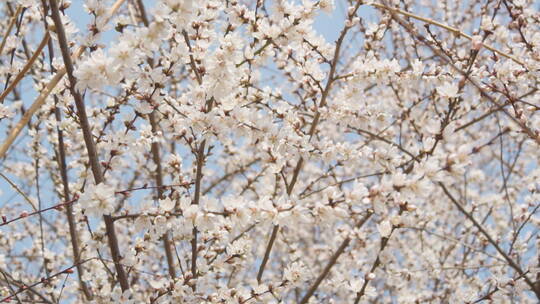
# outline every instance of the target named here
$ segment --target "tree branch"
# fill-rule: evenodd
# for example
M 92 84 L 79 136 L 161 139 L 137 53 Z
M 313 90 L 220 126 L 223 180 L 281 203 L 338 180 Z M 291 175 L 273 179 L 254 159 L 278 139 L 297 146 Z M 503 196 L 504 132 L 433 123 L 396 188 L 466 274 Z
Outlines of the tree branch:
M 72 59 L 68 46 L 65 32 L 61 18 L 58 5 L 56 0 L 50 0 L 51 12 L 52 18 L 54 22 L 63 59 L 70 84 L 69 89 L 74 99 L 87 151 L 96 186 L 103 182 L 102 170 L 100 165 L 96 148 L 92 135 L 83 99 L 81 95 L 76 88 L 76 79 L 73 74 L 74 70 Z M 113 221 L 111 215 L 104 215 L 105 228 L 112 257 L 116 269 L 119 282 L 123 291 L 128 290 L 129 286 L 127 275 L 120 262 L 121 256 Z
M 330 70 L 325 88 L 322 94 L 319 108 L 324 107 L 332 85 L 335 80 L 335 74 L 339 60 L 341 47 L 345 37 L 350 27 L 344 26 L 336 43 L 333 59 L 331 63 Z M 272 248 L 275 241 L 275 237 L 279 228 L 278 224 L 273 227 L 272 233 L 265 251 L 263 261 L 260 266 L 257 277 L 259 284 Z M 292 192 L 296 183 L 304 161 L 303 157 L 300 157 L 296 165 L 290 182 L 287 191 L 289 196 Z M 309 141 L 314 134 L 320 118 L 320 113 L 317 109 L 309 131 Z M 362 1 L 357 1 L 353 11 L 348 18 L 352 18 L 356 13 L 359 7 L 362 3 Z
M 453 196 L 442 182 L 438 182 L 438 184 L 442 189 L 446 195 L 450 200 L 458 209 L 461 213 L 465 215 L 482 234 L 488 241 L 507 262 L 518 274 L 522 276 L 527 284 L 536 295 L 539 300 L 540 298 L 540 290 L 529 277 L 525 275 L 525 271 L 512 259 L 508 255 L 497 243 L 489 234 L 478 221 L 474 218 L 472 214 L 464 209 L 464 208 Z
M 302 304 L 307 304 L 310 298 L 315 292 L 318 288 L 320 284 L 328 274 L 333 266 L 336 264 L 338 259 L 348 246 L 351 240 L 350 236 L 347 236 L 343 241 L 336 251 L 331 257 L 323 271 L 320 274 L 315 281 L 308 290 L 300 302 Z M 359 228 L 363 226 L 371 216 L 373 214 L 372 210 L 368 210 L 368 212 L 361 220 L 355 228 Z

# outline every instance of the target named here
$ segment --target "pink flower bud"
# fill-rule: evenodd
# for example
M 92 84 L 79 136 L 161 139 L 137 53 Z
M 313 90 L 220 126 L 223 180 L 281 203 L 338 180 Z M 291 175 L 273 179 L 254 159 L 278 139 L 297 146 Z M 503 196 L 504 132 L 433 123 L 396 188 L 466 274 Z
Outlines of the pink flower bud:
M 476 51 L 479 51 L 482 47 L 483 46 L 482 37 L 480 35 L 476 35 L 472 37 L 472 49 Z

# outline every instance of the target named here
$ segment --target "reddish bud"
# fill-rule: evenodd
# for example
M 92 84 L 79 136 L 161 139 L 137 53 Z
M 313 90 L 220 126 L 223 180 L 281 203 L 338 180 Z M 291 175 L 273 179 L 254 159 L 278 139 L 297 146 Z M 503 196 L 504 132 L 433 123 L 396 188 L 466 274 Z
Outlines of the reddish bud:
M 20 217 L 23 218 L 28 216 L 29 215 L 27 211 L 24 211 L 20 213 Z

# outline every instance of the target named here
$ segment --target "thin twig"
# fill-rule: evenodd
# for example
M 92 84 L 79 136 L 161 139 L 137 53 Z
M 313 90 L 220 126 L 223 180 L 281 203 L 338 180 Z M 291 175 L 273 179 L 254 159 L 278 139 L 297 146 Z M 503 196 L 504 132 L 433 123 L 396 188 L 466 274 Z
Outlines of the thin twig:
M 202 171 L 205 160 L 204 149 L 205 151 L 206 140 L 203 140 L 199 145 L 198 149 L 196 153 L 196 168 L 195 191 L 193 200 L 191 204 L 197 205 L 199 204 L 201 193 L 201 183 L 203 175 Z M 194 225 L 193 230 L 193 237 L 191 241 L 192 252 L 191 257 L 191 270 L 193 278 L 197 279 L 197 257 L 198 253 L 197 246 L 197 240 L 198 230 Z M 192 53 L 192 49 L 191 44 L 187 33 L 184 29 L 182 33 L 189 50 L 190 50 L 190 65 L 196 77 L 196 79 L 199 85 L 202 85 L 202 78 L 196 65 L 195 60 Z M 213 99 L 210 99 L 207 103 L 207 107 L 206 112 L 211 112 L 213 105 Z M 192 287 L 195 292 L 196 288 L 196 284 L 194 283 Z
M 335 265 L 338 259 L 348 246 L 351 240 L 351 236 L 347 236 L 343 241 L 336 251 L 331 257 L 323 271 L 320 274 L 315 281 L 308 290 L 300 302 L 302 304 L 306 304 L 318 288 L 320 284 L 328 274 L 333 266 Z M 368 210 L 368 213 L 361 219 L 356 228 L 359 228 L 363 226 L 371 216 L 373 214 L 372 210 Z
M 389 235 L 381 238 L 381 243 L 375 260 L 370 269 L 368 273 L 374 273 L 376 269 L 380 266 L 381 262 L 380 258 L 381 254 L 385 249 L 388 244 L 389 241 L 394 232 L 397 228 L 397 226 L 393 225 Z M 367 287 L 370 281 L 366 275 L 362 286 L 359 292 L 356 293 L 356 297 L 354 303 L 354 304 L 358 304 L 360 300 L 364 295 Z M 402 212 L 403 211 L 400 211 L 400 216 Z
M 442 189 L 446 195 L 450 200 L 458 209 L 462 214 L 466 216 L 488 241 L 506 261 L 509 265 L 512 268 L 519 274 L 523 276 L 524 279 L 527 284 L 540 300 L 540 291 L 532 281 L 525 275 L 525 271 L 503 250 L 491 236 L 483 227 L 473 216 L 470 212 L 466 211 L 464 207 L 457 201 L 442 182 L 438 182 L 438 184 Z
M 469 35 L 464 33 L 458 29 L 436 21 L 428 18 L 413 14 L 409 12 L 402 10 L 398 8 L 394 8 L 378 3 L 374 2 L 369 5 L 380 8 L 412 18 L 447 30 L 451 32 L 456 35 L 460 36 L 472 41 L 473 38 Z M 511 60 L 523 66 L 525 66 L 524 62 L 521 61 L 513 56 L 506 53 L 498 50 L 490 45 L 484 44 L 483 43 L 483 47 L 493 52 Z
M 11 31 L 17 19 L 23 8 L 23 6 L 21 5 L 19 5 L 8 26 L 5 33 L 1 43 L 0 44 L 0 56 L 2 53 L 4 48 Z
M 417 39 L 432 50 L 434 53 L 444 61 L 453 69 L 459 73 L 480 92 L 481 96 L 485 97 L 487 100 L 498 108 L 500 108 L 503 113 L 521 128 L 521 130 L 525 133 L 538 144 L 540 145 L 540 136 L 533 130 L 531 130 L 524 121 L 520 120 L 512 115 L 492 96 L 475 80 L 470 77 L 466 72 L 458 67 L 439 50 L 429 43 L 425 37 L 424 37 L 416 32 L 411 24 L 403 20 L 396 15 L 393 10 L 390 10 L 393 19 L 406 29 L 409 34 Z
M 20 133 L 30 120 L 33 115 L 37 112 L 45 102 L 47 98 L 60 81 L 66 74 L 66 69 L 62 67 L 50 81 L 41 91 L 39 95 L 31 106 L 25 113 L 16 125 L 11 130 L 8 137 L 4 141 L 4 142 L 0 148 L 0 159 L 5 157 L 8 150 Z M 125 0 L 117 0 L 109 12 L 109 16 L 111 16 L 118 10 L 121 5 Z M 78 58 L 84 51 L 86 47 L 82 45 L 72 56 L 74 60 Z
M 19 72 L 15 78 L 9 85 L 0 95 L 0 103 L 3 103 L 5 99 L 8 95 L 18 84 L 24 77 L 35 61 L 39 56 L 44 48 L 47 44 L 50 38 L 50 35 L 47 31 L 40 43 L 38 47 L 30 59 L 26 63 L 22 70 Z
M 339 60 L 341 47 L 345 37 L 350 28 L 351 27 L 344 26 L 336 43 L 333 59 L 330 66 L 330 70 L 325 88 L 322 93 L 320 102 L 318 107 L 324 107 L 332 85 L 336 79 L 335 74 Z M 279 225 L 274 225 L 269 241 L 266 248 L 263 260 L 259 268 L 257 279 L 260 284 L 260 282 L 269 256 L 276 238 L 277 233 L 279 229 Z M 287 189 L 287 195 L 291 194 L 295 186 L 304 161 L 303 157 L 300 157 L 293 172 L 293 175 Z M 317 109 L 309 131 L 309 141 L 313 137 L 320 119 L 320 113 Z M 349 19 L 356 14 L 356 12 L 363 1 L 357 1 L 357 2 L 351 15 L 350 13 Z
M 74 268 L 78 265 L 73 264 L 75 265 L 73 265 L 54 274 L 46 278 L 41 279 L 41 280 L 30 285 L 24 285 L 20 287 L 18 291 L 8 296 L 1 299 L 0 300 L 1 303 L 8 302 L 11 298 L 28 290 L 32 291 L 34 287 L 45 283 L 50 281 L 50 280 L 63 274 L 68 274 L 72 272 L 73 268 Z M 94 258 L 90 258 L 80 262 L 80 264 L 85 263 L 91 260 L 96 259 Z M 52 303 L 46 299 L 47 298 L 42 297 L 42 299 L 46 301 L 48 303 Z M 36 294 L 40 295 L 39 293 Z
M 153 141 L 151 145 L 151 151 L 153 160 L 156 165 L 155 178 L 157 188 L 158 199 L 163 199 L 163 175 L 161 163 L 160 150 L 159 142 Z M 169 274 L 172 280 L 176 277 L 176 273 L 172 251 L 171 247 L 173 245 L 169 236 L 169 231 L 166 231 L 162 236 L 165 253 L 167 261 Z M 147 27 L 149 26 L 149 22 L 144 5 L 143 0 L 137 0 L 137 5 L 144 25 Z M 149 114 L 149 120 L 151 125 L 152 133 L 156 134 L 157 130 L 158 124 L 156 120 L 156 109 Z M 149 62 L 152 67 L 153 64 L 153 60 L 149 59 Z
M 14 182 L 10 180 L 7 176 L 0 172 L 0 177 L 1 177 L 7 181 L 13 189 L 15 189 L 25 200 L 25 201 L 29 203 L 34 211 L 38 211 L 39 210 L 32 201 Z
M 15 295 L 15 299 L 17 300 L 17 303 L 21 304 L 21 300 L 19 299 L 18 295 L 14 289 L 5 272 L 1 270 L 0 271 L 0 272 L 4 278 L 5 281 L 8 286 L 8 287 L 11 291 L 11 293 Z

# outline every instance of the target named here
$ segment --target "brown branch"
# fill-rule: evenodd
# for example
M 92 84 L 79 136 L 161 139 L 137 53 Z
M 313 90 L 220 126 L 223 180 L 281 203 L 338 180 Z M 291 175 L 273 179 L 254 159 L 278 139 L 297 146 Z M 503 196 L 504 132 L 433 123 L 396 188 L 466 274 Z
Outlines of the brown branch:
M 339 60 L 341 47 L 345 37 L 350 28 L 351 27 L 344 26 L 336 43 L 333 59 L 331 63 L 328 79 L 324 90 L 322 93 L 321 99 L 319 107 L 323 107 L 326 105 L 326 101 L 331 89 L 332 84 L 336 79 L 335 74 Z M 266 248 L 263 260 L 259 268 L 257 279 L 259 283 L 260 283 L 268 258 L 272 249 L 275 238 L 279 229 L 279 225 L 274 225 L 269 241 Z M 289 196 L 292 192 L 296 183 L 304 161 L 303 157 L 300 157 L 293 172 L 293 175 L 287 189 L 287 193 Z M 320 113 L 317 109 L 309 131 L 309 141 L 314 134 L 320 118 Z M 349 15 L 349 19 L 356 14 L 359 7 L 363 2 L 358 0 L 351 15 Z
M 18 294 L 16 294 L 16 292 L 8 278 L 6 273 L 4 271 L 0 270 L 0 272 L 4 278 L 4 280 L 8 286 L 9 290 L 10 288 L 11 293 L 15 295 L 15 300 L 16 298 L 17 303 L 21 304 L 22 303 L 18 296 Z
M 505 105 L 501 105 L 496 99 L 486 92 L 486 90 L 476 81 L 469 76 L 466 71 L 459 68 L 439 50 L 429 43 L 426 38 L 419 34 L 417 32 L 411 25 L 397 16 L 393 10 L 389 10 L 393 19 L 409 32 L 409 34 L 417 39 L 432 50 L 435 54 L 448 64 L 454 70 L 459 73 L 480 92 L 481 96 L 485 97 L 491 103 L 499 109 L 510 119 L 518 125 L 525 134 L 526 134 L 538 144 L 540 145 L 540 135 L 526 125 L 526 123 L 510 114 L 504 107 Z M 510 103 L 514 102 L 507 97 Z
M 195 60 L 193 56 L 192 49 L 187 32 L 184 30 L 182 30 L 182 32 L 185 42 L 188 47 L 190 54 L 189 53 L 190 62 L 190 66 L 192 69 L 198 83 L 200 86 L 202 83 L 202 77 L 199 72 L 196 66 Z
M 21 5 L 19 5 L 8 26 L 5 33 L 2 41 L 0 44 L 0 56 L 2 53 L 4 48 L 7 41 L 7 39 L 10 34 L 11 30 L 16 22 L 17 19 L 23 8 L 23 6 Z
M 20 281 L 16 280 L 10 275 L 1 270 L 0 271 L 4 276 L 4 280 L 7 284 L 11 285 L 11 284 L 15 285 L 19 288 L 21 288 L 26 285 Z M 44 295 L 40 293 L 33 287 L 28 287 L 28 291 L 41 299 L 41 302 L 35 302 L 39 303 L 43 303 L 52 304 L 57 302 L 52 300 L 47 299 Z M 16 299 L 18 299 L 18 294 L 14 294 L 17 292 L 10 288 Z M 17 302 L 20 303 L 22 302 Z
M 160 151 L 160 147 L 158 142 L 152 142 L 151 147 L 151 151 L 153 160 L 156 165 L 155 179 L 157 187 L 158 199 L 163 199 L 163 175 L 161 163 Z M 174 261 L 172 252 L 171 247 L 173 245 L 169 236 L 169 232 L 167 231 L 162 236 L 163 240 L 163 244 L 166 256 L 168 267 L 169 274 L 172 279 L 176 278 L 176 273 Z M 142 0 L 137 0 L 137 6 L 139 10 L 143 24 L 147 27 L 149 26 L 149 22 L 144 5 Z M 157 130 L 156 112 L 154 109 L 149 115 L 149 120 L 151 125 L 152 133 L 156 134 Z M 154 62 L 150 59 L 149 61 L 150 65 Z
M 393 225 L 390 233 L 391 234 L 386 237 L 382 237 L 380 247 L 375 260 L 368 274 L 373 272 L 379 267 L 381 263 L 380 258 L 381 253 L 382 253 L 388 244 L 390 238 L 397 227 Z M 357 292 L 354 304 L 358 304 L 360 300 L 364 295 L 365 294 L 365 290 L 370 281 L 366 275 L 364 279 L 364 282 L 359 292 Z M 401 215 L 401 210 L 400 213 Z
M 70 239 L 72 247 L 73 260 L 76 265 L 78 278 L 80 287 L 87 300 L 92 300 L 93 296 L 87 284 L 83 281 L 84 269 L 80 263 L 80 254 L 79 237 L 74 217 L 72 203 L 66 205 L 66 213 L 70 235 Z M 55 104 L 55 118 L 57 122 L 57 127 L 58 149 L 57 160 L 62 182 L 63 190 L 63 200 L 69 200 L 71 191 L 70 191 L 67 171 L 65 147 L 63 132 L 60 127 L 62 118 L 58 104 L 58 100 L 57 96 L 54 96 Z M 49 54 L 51 73 L 55 72 L 52 64 L 54 53 L 53 45 L 49 38 L 47 41 Z M 49 11 L 46 0 L 42 0 L 45 14 Z M 45 29 L 48 29 L 48 23 L 45 17 L 44 21 Z M 50 37 L 49 33 L 47 31 L 47 37 Z
M 451 32 L 456 35 L 463 37 L 471 41 L 473 39 L 471 36 L 464 33 L 458 29 L 436 21 L 434 20 L 417 15 L 411 13 L 400 9 L 387 6 L 379 3 L 374 2 L 369 5 L 379 8 L 387 10 L 393 14 L 397 13 L 405 16 L 410 17 L 415 19 L 447 30 Z M 523 66 L 525 66 L 524 62 L 521 61 L 513 56 L 499 50 L 489 45 L 483 43 L 483 47 L 495 53 L 511 60 Z
M 242 166 L 233 171 L 229 172 L 225 174 L 221 177 L 213 182 L 207 187 L 202 191 L 203 195 L 208 193 L 214 188 L 224 181 L 233 176 L 244 172 L 252 165 L 256 163 L 261 160 L 258 158 L 254 159 L 244 166 Z
M 33 288 L 39 285 L 44 284 L 50 281 L 50 280 L 63 274 L 72 274 L 73 270 L 77 265 L 73 265 L 54 274 L 46 278 L 43 278 L 39 281 L 29 285 L 22 284 L 17 292 L 13 293 L 6 297 L 0 299 L 0 303 L 10 302 L 11 298 L 26 291 L 30 291 L 41 297 L 47 303 L 52 303 L 45 298 L 40 294 L 34 291 L 33 292 Z M 96 258 L 90 258 L 80 262 L 79 264 L 82 264 L 94 259 Z
M 46 211 L 53 210 L 58 210 L 64 206 L 70 205 L 79 199 L 77 198 L 79 197 L 74 197 L 74 198 L 68 201 L 43 209 L 39 210 L 29 213 L 24 212 L 19 216 L 10 220 L 3 219 L 3 221 L 0 225 L 1 226 L 7 225 L 18 220 L 31 216 L 40 214 Z
M 66 35 L 60 15 L 59 8 L 56 0 L 50 0 L 51 15 L 54 22 L 62 55 L 69 81 L 69 89 L 74 99 L 85 143 L 87 150 L 90 163 L 96 185 L 103 182 L 102 170 L 100 165 L 96 148 L 92 135 L 91 129 L 86 112 L 83 98 L 76 88 L 76 79 L 73 74 L 74 70 L 73 64 L 67 41 Z M 121 256 L 113 221 L 111 215 L 104 215 L 103 217 L 105 224 L 108 241 L 111 252 L 112 258 L 114 262 L 119 282 L 123 291 L 129 290 L 129 282 L 125 271 L 120 263 Z
M 163 175 L 161 163 L 160 152 L 160 148 L 158 142 L 152 142 L 151 147 L 151 151 L 154 163 L 156 164 L 156 168 L 155 177 L 157 187 L 158 199 L 163 199 Z M 169 274 L 173 280 L 176 277 L 176 273 L 174 261 L 172 252 L 171 247 L 173 245 L 169 236 L 169 232 L 168 231 L 163 234 L 163 243 L 165 251 L 168 267 Z M 152 132 L 156 133 L 157 129 L 157 124 L 155 116 L 155 111 L 149 114 L 149 119 L 151 124 Z
M 38 47 L 30 59 L 26 63 L 22 70 L 19 72 L 15 78 L 10 84 L 0 95 L 0 103 L 3 103 L 5 99 L 8 95 L 18 84 L 24 77 L 35 61 L 39 56 L 44 48 L 47 44 L 49 40 L 50 36 L 47 31 Z
M 457 201 L 442 182 L 438 182 L 438 184 L 442 189 L 446 195 L 462 214 L 466 216 L 488 241 L 506 261 L 509 265 L 512 268 L 520 275 L 522 276 L 527 284 L 536 295 L 539 300 L 540 298 L 540 290 L 529 277 L 525 275 L 525 271 L 503 250 L 491 236 L 483 227 L 474 217 L 470 212 L 466 211 L 462 205 Z
M 201 183 L 203 175 L 202 170 L 205 160 L 204 149 L 205 151 L 206 140 L 203 140 L 200 144 L 197 151 L 196 156 L 196 170 L 195 189 L 194 198 L 191 204 L 197 205 L 199 204 L 201 193 Z M 197 237 L 198 231 L 196 227 L 193 227 L 193 237 L 191 241 L 192 252 L 191 261 L 191 270 L 193 278 L 196 279 L 197 277 L 197 257 L 198 253 L 197 246 Z M 202 77 L 199 72 L 196 65 L 195 60 L 192 54 L 192 49 L 189 38 L 187 33 L 184 29 L 182 33 L 189 50 L 190 50 L 190 65 L 196 77 L 196 79 L 199 85 L 203 84 L 202 83 Z M 207 100 L 207 107 L 206 111 L 209 112 L 212 110 L 213 104 L 213 99 Z M 191 287 L 195 291 L 196 289 L 196 283 Z
M 483 301 L 490 300 L 492 300 L 492 295 L 501 289 L 497 286 L 495 286 L 495 288 L 491 291 L 486 294 L 482 297 L 471 303 L 474 304 L 479 303 Z M 523 274 L 518 276 L 513 279 L 515 281 L 516 281 L 523 277 L 526 273 Z
M 41 213 L 52 210 L 61 210 L 64 206 L 68 206 L 78 201 L 79 197 L 75 196 L 69 200 L 62 203 L 59 203 L 50 207 L 39 210 L 37 209 L 31 213 L 25 212 L 21 213 L 18 217 L 8 221 L 6 217 L 2 215 L 0 226 L 3 226 L 22 219 L 31 217 L 31 216 L 40 214 Z M 150 189 L 156 189 L 159 187 L 138 187 L 140 188 L 135 188 L 117 191 L 115 191 L 115 194 L 121 194 L 125 197 L 129 195 L 128 193 L 132 191 Z M 136 218 L 142 214 L 125 214 L 123 215 L 113 217 L 113 220 L 117 220 L 127 218 Z M 177 216 L 181 215 L 181 213 L 168 213 L 171 215 Z M 153 216 L 164 215 L 162 214 L 144 214 Z M 162 188 L 172 187 L 169 185 L 165 185 Z M 46 223 L 50 225 L 47 221 Z
M 420 159 L 416 156 L 407 150 L 403 148 L 400 144 L 395 143 L 392 141 L 387 139 L 380 135 L 360 128 L 356 128 L 351 126 L 347 126 L 351 129 L 359 133 L 365 134 L 372 138 L 373 138 L 386 143 L 391 146 L 395 147 L 401 151 L 408 155 L 413 159 L 418 162 L 420 162 Z
M 265 253 L 262 261 L 257 274 L 257 280 L 260 285 L 262 277 L 265 267 L 265 266 L 269 259 L 270 253 L 272 249 L 274 243 L 279 229 L 279 225 L 274 225 Z
M 68 222 L 74 262 L 77 266 L 77 269 L 79 284 L 87 300 L 92 300 L 93 298 L 92 294 L 86 283 L 82 279 L 84 273 L 84 269 L 80 263 L 80 251 L 78 234 L 73 211 L 72 204 L 66 204 L 66 214 Z M 59 157 L 57 157 L 58 165 L 60 170 L 63 188 L 64 199 L 68 199 L 70 196 L 69 182 L 68 181 L 66 161 L 65 148 L 63 136 L 63 132 L 59 126 L 61 119 L 59 107 L 55 107 L 55 113 L 56 119 L 58 123 L 57 127 L 58 147 L 58 153 Z
M 192 204 L 198 205 L 200 200 L 201 188 L 201 181 L 203 176 L 202 172 L 202 168 L 204 164 L 204 153 L 205 145 L 206 141 L 204 139 L 197 152 L 196 160 L 197 160 L 195 187 L 194 200 L 193 198 Z M 197 251 L 197 229 L 195 226 L 193 229 L 193 237 L 191 241 L 192 251 L 192 260 L 191 269 L 193 277 L 197 279 L 197 265 L 196 261 L 198 252 Z M 194 291 L 196 288 L 196 284 L 194 284 L 193 287 Z
M 315 281 L 308 290 L 300 302 L 302 304 L 307 304 L 310 298 L 315 292 L 318 288 L 320 284 L 328 274 L 333 266 L 335 265 L 338 259 L 348 246 L 351 240 L 350 236 L 347 236 L 336 251 L 331 257 L 323 271 L 320 274 Z M 372 210 L 368 210 L 368 212 L 355 227 L 358 228 L 362 227 L 373 213 Z
M 45 102 L 47 98 L 52 91 L 64 76 L 65 76 L 66 70 L 64 67 L 63 69 L 59 70 L 56 74 L 50 81 L 41 91 L 39 95 L 31 106 L 24 114 L 17 124 L 11 130 L 8 137 L 4 141 L 4 142 L 0 148 L 0 158 L 3 158 L 6 154 L 8 150 L 18 136 L 22 130 L 30 120 L 33 115 L 37 112 Z M 111 16 L 118 10 L 121 5 L 125 0 L 117 0 L 113 5 L 110 10 L 109 15 Z M 73 54 L 73 59 L 78 58 L 82 54 L 86 47 L 82 46 Z

